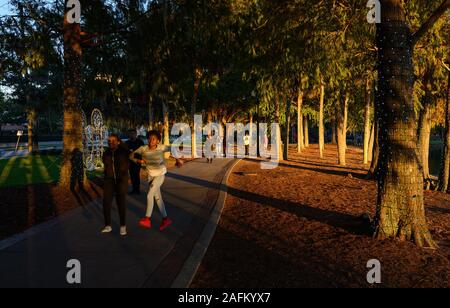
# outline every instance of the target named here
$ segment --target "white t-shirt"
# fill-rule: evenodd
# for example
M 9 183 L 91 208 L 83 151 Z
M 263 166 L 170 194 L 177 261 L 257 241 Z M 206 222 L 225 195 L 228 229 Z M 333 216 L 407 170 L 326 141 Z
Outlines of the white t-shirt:
M 250 145 L 250 136 L 246 135 L 245 137 L 244 135 L 244 144 L 247 145 L 245 146 Z
M 150 150 L 149 145 L 144 145 L 138 149 L 130 155 L 130 159 L 136 162 L 139 160 L 133 158 L 135 154 L 141 155 L 142 159 L 146 161 L 145 167 L 147 171 L 149 177 L 155 177 L 165 175 L 167 172 L 166 162 L 164 154 L 171 151 L 170 147 L 163 145 L 158 145 L 155 150 Z

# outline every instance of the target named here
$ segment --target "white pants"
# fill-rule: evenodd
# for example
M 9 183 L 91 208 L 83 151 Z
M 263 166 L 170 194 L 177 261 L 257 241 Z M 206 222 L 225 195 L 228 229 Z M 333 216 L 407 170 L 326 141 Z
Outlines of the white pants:
M 149 188 L 147 196 L 147 208 L 146 217 L 151 217 L 152 215 L 155 199 L 157 204 L 157 205 L 164 219 L 168 216 L 167 215 L 164 203 L 162 198 L 161 191 L 161 187 L 165 179 L 165 175 L 155 177 L 149 178 Z

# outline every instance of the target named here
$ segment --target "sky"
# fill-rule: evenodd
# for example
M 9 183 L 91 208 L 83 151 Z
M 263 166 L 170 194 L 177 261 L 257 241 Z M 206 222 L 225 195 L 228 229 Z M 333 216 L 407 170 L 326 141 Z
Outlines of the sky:
M 6 15 L 10 13 L 9 11 L 9 7 L 8 0 L 0 0 L 0 16 Z

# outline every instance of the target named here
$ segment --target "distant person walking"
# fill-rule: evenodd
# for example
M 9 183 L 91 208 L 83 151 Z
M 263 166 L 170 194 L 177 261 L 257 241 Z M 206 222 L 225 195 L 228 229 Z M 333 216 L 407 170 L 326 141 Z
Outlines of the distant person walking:
M 172 222 L 168 217 L 163 199 L 161 193 L 161 187 L 164 182 L 167 169 L 164 154 L 170 151 L 170 147 L 160 145 L 161 137 L 160 132 L 153 130 L 148 132 L 147 137 L 148 141 L 148 145 L 143 146 L 130 154 L 130 159 L 136 163 L 139 163 L 145 166 L 148 174 L 149 188 L 147 196 L 147 209 L 145 217 L 140 220 L 140 225 L 145 228 L 150 229 L 152 225 L 151 222 L 151 218 L 153 211 L 155 200 L 163 219 L 159 228 L 160 232 L 172 224 Z M 176 166 L 180 168 L 183 164 L 182 160 L 176 159 Z M 136 159 L 135 155 L 141 155 L 142 159 Z
M 207 163 L 211 163 L 213 162 L 214 154 L 216 147 L 215 139 L 212 137 L 210 133 L 207 135 L 205 149 L 206 147 L 205 155 L 207 159 Z
M 103 206 L 105 223 L 105 227 L 102 231 L 102 233 L 108 233 L 112 232 L 111 215 L 111 209 L 114 196 L 117 204 L 120 220 L 120 233 L 123 237 L 127 234 L 126 227 L 126 205 L 125 203 L 128 186 L 129 156 L 126 146 L 122 145 L 120 138 L 114 134 L 108 136 L 108 144 L 109 148 L 103 153 L 104 173 L 104 193 Z
M 244 143 L 245 147 L 245 156 L 249 156 L 249 151 L 250 141 L 250 137 L 248 132 L 246 132 L 245 136 L 243 138 Z
M 128 193 L 131 195 L 140 195 L 140 178 L 141 164 L 131 161 L 129 166 L 129 170 L 132 187 L 132 191 Z M 144 145 L 144 143 L 141 139 L 137 137 L 137 132 L 133 129 L 128 131 L 129 139 L 126 143 L 130 154 L 138 149 Z M 137 159 L 141 159 L 142 157 L 138 155 Z

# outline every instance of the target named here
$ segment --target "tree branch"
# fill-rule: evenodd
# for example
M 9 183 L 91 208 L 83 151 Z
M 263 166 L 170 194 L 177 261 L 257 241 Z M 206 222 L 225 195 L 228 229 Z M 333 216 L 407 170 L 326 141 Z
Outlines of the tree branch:
M 419 29 L 413 36 L 412 42 L 414 46 L 430 29 L 446 11 L 446 10 L 450 8 L 450 0 L 444 0 L 443 2 L 434 12 L 429 18 Z
M 443 66 L 449 73 L 450 71 L 450 65 L 447 64 L 443 61 L 445 60 L 441 60 Z

